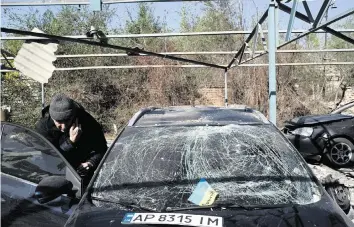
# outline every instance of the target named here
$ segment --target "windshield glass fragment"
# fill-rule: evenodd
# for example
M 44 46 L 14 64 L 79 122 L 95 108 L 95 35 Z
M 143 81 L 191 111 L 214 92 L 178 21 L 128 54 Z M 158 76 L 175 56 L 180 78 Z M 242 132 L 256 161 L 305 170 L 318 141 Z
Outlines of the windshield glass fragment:
M 188 200 L 199 181 L 204 178 L 219 195 L 213 205 L 224 204 L 233 204 L 243 206 L 259 206 L 279 204 L 307 204 L 317 202 L 320 198 L 320 191 L 309 175 L 300 156 L 296 152 L 282 136 L 268 125 L 259 126 L 243 125 L 222 126 L 166 127 L 156 127 L 140 128 L 128 127 L 117 141 L 101 169 L 94 185 L 92 196 L 117 203 L 128 200 L 137 201 L 138 205 L 160 211 L 167 207 L 174 208 L 184 208 L 196 206 Z M 95 206 L 113 206 L 94 199 Z

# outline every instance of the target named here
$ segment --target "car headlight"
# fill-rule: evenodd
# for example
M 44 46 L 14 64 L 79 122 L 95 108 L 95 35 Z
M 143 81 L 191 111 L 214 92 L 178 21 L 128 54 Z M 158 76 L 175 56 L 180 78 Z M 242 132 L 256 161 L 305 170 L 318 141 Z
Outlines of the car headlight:
M 313 128 L 308 127 L 304 127 L 302 128 L 298 128 L 290 132 L 294 135 L 299 135 L 307 137 L 310 137 L 312 134 L 314 130 L 313 129 Z

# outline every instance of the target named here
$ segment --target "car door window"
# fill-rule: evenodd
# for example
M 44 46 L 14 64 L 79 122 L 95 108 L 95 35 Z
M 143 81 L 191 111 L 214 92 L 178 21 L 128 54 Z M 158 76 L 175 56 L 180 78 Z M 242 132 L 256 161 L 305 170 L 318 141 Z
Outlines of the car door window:
M 3 128 L 1 138 L 1 172 L 36 183 L 39 183 L 43 178 L 54 175 L 59 176 L 65 176 L 66 163 L 63 160 L 58 154 L 54 147 L 40 136 L 32 131 L 23 127 L 11 124 L 3 124 Z

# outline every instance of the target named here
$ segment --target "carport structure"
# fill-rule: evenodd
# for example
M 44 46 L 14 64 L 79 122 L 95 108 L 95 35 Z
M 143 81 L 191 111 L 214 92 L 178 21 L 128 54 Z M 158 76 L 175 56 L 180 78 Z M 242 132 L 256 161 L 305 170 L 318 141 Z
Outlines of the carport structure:
M 106 68 L 137 68 L 160 67 L 183 67 L 187 68 L 208 67 L 219 69 L 224 76 L 225 86 L 225 105 L 228 105 L 228 72 L 235 67 L 244 66 L 266 66 L 263 64 L 250 64 L 249 62 L 264 55 L 268 54 L 269 87 L 268 91 L 269 95 L 269 120 L 276 125 L 276 65 L 354 65 L 354 62 L 328 62 L 296 63 L 276 64 L 276 54 L 281 52 L 285 53 L 308 52 L 354 52 L 354 49 L 328 50 L 278 50 L 291 43 L 312 33 L 328 33 L 354 45 L 354 39 L 344 34 L 347 32 L 354 32 L 354 29 L 350 30 L 338 30 L 328 27 L 332 24 L 342 19 L 354 14 L 354 7 L 328 20 L 322 21 L 329 8 L 334 2 L 334 0 L 324 0 L 318 13 L 314 14 L 310 8 L 306 0 L 269 0 L 269 6 L 251 31 L 198 32 L 190 33 L 139 34 L 135 35 L 131 34 L 125 35 L 108 35 L 107 39 L 114 38 L 164 37 L 179 36 L 220 35 L 248 34 L 248 36 L 236 52 L 182 52 L 158 53 L 143 50 L 138 48 L 134 48 L 112 45 L 105 42 L 97 42 L 86 36 L 59 36 L 27 31 L 1 27 L 1 32 L 23 35 L 14 37 L 3 37 L 2 40 L 16 40 L 20 39 L 24 40 L 47 39 L 80 43 L 119 50 L 136 55 L 145 56 L 153 56 L 188 63 L 184 65 L 147 65 L 125 66 L 99 66 L 68 68 L 57 68 L 56 70 L 68 71 L 73 70 L 82 70 Z M 43 2 L 39 3 L 19 2 L 2 2 L 2 7 L 31 6 L 68 5 L 90 5 L 92 10 L 100 10 L 102 4 L 115 4 L 145 2 L 171 2 L 171 0 L 109 0 L 101 2 L 98 0 L 90 0 L 90 2 L 83 1 L 73 2 Z M 234 57 L 230 61 L 228 65 L 221 65 L 210 62 L 206 62 L 198 61 L 187 58 L 180 57 L 177 55 L 190 55 L 225 54 L 227 53 L 234 53 Z M 278 13 L 280 10 L 290 15 L 286 31 L 279 31 L 278 24 Z M 295 19 L 299 19 L 311 25 L 309 30 L 293 31 L 293 27 Z M 91 57 L 100 55 L 63 55 L 58 57 Z M 2 50 L 2 59 L 9 60 L 14 59 L 14 56 L 10 57 Z M 298 4 L 303 4 L 306 14 L 298 12 Z M 279 33 L 285 33 L 286 37 L 284 42 L 280 43 Z M 257 50 L 257 43 L 259 39 L 262 42 L 263 50 Z M 269 23 L 267 32 L 261 28 L 265 21 Z M 116 54 L 112 55 L 106 54 L 106 56 L 126 56 L 129 54 Z M 12 71 L 17 69 L 13 68 L 2 70 L 2 72 Z M 42 89 L 42 104 L 44 101 L 44 89 Z M 204 1 L 202 0 L 183 0 L 186 1 Z M 253 39 L 253 46 L 249 45 Z M 286 3 L 292 4 L 291 8 Z M 175 1 L 184 1 L 182 0 L 172 0 Z M 295 33 L 296 37 L 292 38 Z

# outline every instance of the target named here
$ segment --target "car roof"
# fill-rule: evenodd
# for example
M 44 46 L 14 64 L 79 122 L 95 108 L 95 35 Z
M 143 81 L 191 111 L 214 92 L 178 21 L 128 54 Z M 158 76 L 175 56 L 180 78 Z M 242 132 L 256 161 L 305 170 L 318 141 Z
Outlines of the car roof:
M 205 106 L 181 106 L 159 107 L 151 107 L 142 109 L 134 115 L 132 119 L 129 122 L 128 126 L 157 126 L 180 125 L 217 125 L 240 124 L 270 124 L 266 117 L 258 111 L 247 107 L 243 105 L 232 105 L 227 107 Z

